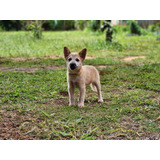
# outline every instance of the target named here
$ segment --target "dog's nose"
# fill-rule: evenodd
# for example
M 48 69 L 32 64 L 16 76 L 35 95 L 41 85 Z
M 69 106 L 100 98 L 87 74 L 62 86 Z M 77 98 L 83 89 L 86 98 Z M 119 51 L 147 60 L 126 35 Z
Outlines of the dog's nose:
M 76 68 L 76 64 L 75 63 L 71 63 L 70 66 L 71 70 L 74 70 Z

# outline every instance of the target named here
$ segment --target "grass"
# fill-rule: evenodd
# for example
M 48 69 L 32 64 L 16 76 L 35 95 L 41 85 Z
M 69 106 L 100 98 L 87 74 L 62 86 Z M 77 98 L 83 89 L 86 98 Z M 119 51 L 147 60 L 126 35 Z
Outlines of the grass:
M 44 32 L 42 40 L 33 39 L 32 34 L 33 33 L 20 31 L 21 32 L 0 32 L 0 57 L 37 57 L 54 55 L 58 56 L 63 54 L 63 46 L 67 46 L 73 51 L 79 51 L 85 47 L 88 49 L 88 56 L 94 55 L 101 56 L 117 57 L 122 58 L 125 56 L 134 55 L 139 55 L 141 52 L 141 55 L 146 55 L 151 56 L 151 52 L 155 52 L 152 54 L 156 59 L 159 58 L 159 52 L 160 47 L 159 45 L 159 41 L 156 41 L 156 36 L 149 34 L 145 36 L 136 36 L 128 37 L 124 35 L 127 33 L 123 33 L 114 35 L 114 40 L 112 45 L 108 44 L 106 46 L 105 38 L 105 34 L 103 33 L 86 32 L 78 31 L 54 32 Z M 149 59 L 151 60 L 153 58 L 153 57 Z
M 75 31 L 67 32 L 45 32 L 42 40 L 36 40 L 31 37 L 30 33 L 20 32 L 0 32 L 2 35 L 0 39 L 0 54 L 2 58 L 0 60 L 0 133 L 0 139 L 80 139 L 84 140 L 101 139 L 160 139 L 160 124 L 159 120 L 160 112 L 160 66 L 159 62 L 160 56 L 159 50 L 160 46 L 154 35 L 126 37 L 124 34 L 116 35 L 113 45 L 104 45 L 103 34 Z M 41 56 L 48 56 L 54 54 L 58 56 L 62 54 L 63 46 L 67 46 L 74 50 L 80 50 L 84 47 L 87 47 L 89 56 L 95 56 L 95 59 L 86 59 L 84 63 L 95 66 L 104 65 L 108 67 L 102 69 L 98 69 L 101 77 L 102 92 L 104 99 L 104 103 L 97 103 L 97 94 L 87 87 L 85 106 L 82 110 L 76 106 L 72 107 L 68 106 L 68 99 L 65 62 L 63 58 L 52 59 Z M 147 57 L 144 59 L 136 59 L 130 62 L 125 62 L 121 60 L 125 57 L 133 56 L 135 55 L 142 55 Z M 26 56 L 26 60 L 15 61 L 12 57 L 19 57 Z M 76 98 L 79 95 L 78 90 L 76 90 Z M 38 58 L 32 59 L 33 56 Z M 37 70 L 32 70 L 34 68 Z

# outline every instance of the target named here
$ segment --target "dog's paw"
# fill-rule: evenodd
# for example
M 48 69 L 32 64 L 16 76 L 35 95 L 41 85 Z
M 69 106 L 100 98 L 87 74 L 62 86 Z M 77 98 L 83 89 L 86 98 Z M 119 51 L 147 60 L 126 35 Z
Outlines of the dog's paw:
M 84 106 L 84 104 L 78 104 L 79 109 L 80 108 L 83 108 Z
M 75 106 L 75 103 L 70 103 L 69 106 Z
M 103 102 L 103 99 L 99 99 L 98 102 L 101 103 Z

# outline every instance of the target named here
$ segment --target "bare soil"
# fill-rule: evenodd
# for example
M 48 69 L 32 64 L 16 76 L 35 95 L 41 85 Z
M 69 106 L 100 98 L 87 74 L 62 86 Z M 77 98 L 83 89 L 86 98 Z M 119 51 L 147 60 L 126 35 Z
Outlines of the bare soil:
M 12 59 L 14 61 L 21 61 L 34 60 L 39 58 L 37 57 L 12 57 L 10 58 L 0 57 L 2 59 Z M 54 59 L 64 58 L 64 56 L 62 55 L 58 56 L 54 55 L 49 55 L 51 56 L 46 56 L 40 57 L 45 59 L 49 58 Z M 87 56 L 86 59 L 93 59 L 97 57 L 94 56 Z
M 28 140 L 31 139 L 36 139 L 36 137 L 32 137 L 31 135 L 25 134 L 24 133 L 19 131 L 19 129 L 22 123 L 27 122 L 34 116 L 30 114 L 26 115 L 25 116 L 24 114 L 22 119 L 21 116 L 20 117 L 18 111 L 9 111 L 5 112 L 4 110 L 0 110 L 1 117 L 0 124 L 0 140 L 7 140 L 28 139 Z
M 65 69 L 65 67 L 61 66 L 47 66 L 45 67 L 38 67 L 40 68 L 36 67 L 0 67 L 0 71 L 14 71 L 29 72 L 34 72 L 39 69 L 41 68 L 44 69 L 56 70 L 59 69 Z M 95 66 L 96 68 L 101 70 L 102 69 L 106 68 L 108 66 L 102 65 L 98 65 L 100 66 Z
M 140 58 L 145 59 L 147 57 L 143 56 L 130 56 L 132 57 L 127 57 L 121 60 L 127 62 L 132 62 L 132 60 Z
M 36 67 L 17 67 L 19 68 L 15 67 L 0 67 L 0 71 L 15 71 L 30 72 L 34 72 L 39 69 L 42 68 L 45 69 L 55 70 L 65 68 L 61 66 L 49 66 L 47 67 L 40 67 L 40 68 Z
M 17 67 L 19 68 L 15 67 L 0 67 L 0 71 L 18 71 L 31 72 L 35 72 L 35 71 L 39 69 L 36 67 Z

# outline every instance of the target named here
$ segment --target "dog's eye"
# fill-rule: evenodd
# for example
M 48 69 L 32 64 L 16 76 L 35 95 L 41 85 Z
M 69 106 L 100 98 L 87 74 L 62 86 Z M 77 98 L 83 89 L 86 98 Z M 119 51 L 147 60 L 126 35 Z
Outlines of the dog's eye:
M 76 59 L 77 62 L 79 62 L 79 59 Z
M 71 61 L 72 59 L 73 58 L 69 58 L 68 61 Z

